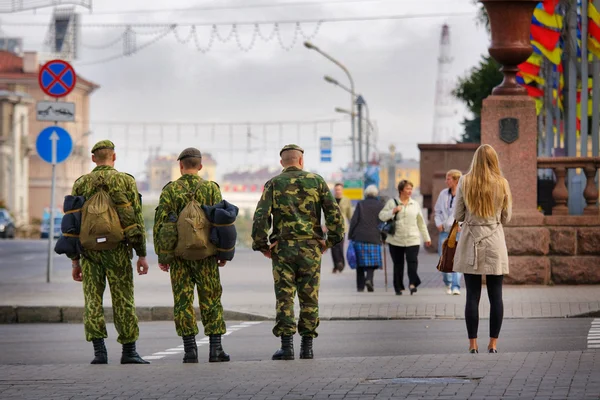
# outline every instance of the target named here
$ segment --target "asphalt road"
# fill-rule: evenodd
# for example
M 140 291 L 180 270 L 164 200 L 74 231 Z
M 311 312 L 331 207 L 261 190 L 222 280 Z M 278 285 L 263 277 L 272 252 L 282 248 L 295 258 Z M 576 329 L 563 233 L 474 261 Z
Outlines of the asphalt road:
M 469 347 L 463 320 L 396 320 L 392 321 L 323 321 L 319 328 L 320 335 L 314 342 L 315 356 L 321 358 L 391 356 L 435 354 L 464 354 Z M 23 364 L 32 365 L 55 364 L 88 364 L 93 357 L 92 344 L 85 342 L 82 324 L 15 324 L 11 325 L 0 325 L 0 364 Z M 591 319 L 532 319 L 528 320 L 504 320 L 498 351 L 504 353 L 521 352 L 566 351 L 585 350 L 587 346 L 586 338 L 591 326 Z M 274 323 L 270 322 L 227 322 L 229 334 L 223 338 L 224 347 L 234 361 L 255 361 L 268 360 L 281 342 L 270 333 Z M 182 358 L 181 341 L 176 335 L 173 322 L 149 322 L 140 324 L 140 338 L 137 351 L 143 356 L 151 356 L 153 364 L 165 364 L 180 363 Z M 119 363 L 121 346 L 117 343 L 114 326 L 110 323 L 107 343 L 110 363 Z M 488 332 L 487 319 L 480 323 L 480 349 L 486 349 Z M 202 344 L 199 349 L 200 359 L 208 361 L 208 344 Z M 300 346 L 300 339 L 298 335 L 294 337 L 296 354 Z M 199 335 L 197 341 L 204 342 L 203 335 Z

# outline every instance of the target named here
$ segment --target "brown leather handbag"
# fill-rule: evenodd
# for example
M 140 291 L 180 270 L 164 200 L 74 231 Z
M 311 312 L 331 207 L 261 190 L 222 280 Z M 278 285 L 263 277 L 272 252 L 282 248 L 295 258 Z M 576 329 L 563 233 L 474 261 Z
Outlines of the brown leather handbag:
M 440 272 L 448 273 L 453 272 L 453 268 L 454 258 L 456 250 L 457 244 L 458 222 L 454 221 L 449 235 L 447 239 L 445 239 L 442 245 L 442 254 L 438 263 L 437 268 Z

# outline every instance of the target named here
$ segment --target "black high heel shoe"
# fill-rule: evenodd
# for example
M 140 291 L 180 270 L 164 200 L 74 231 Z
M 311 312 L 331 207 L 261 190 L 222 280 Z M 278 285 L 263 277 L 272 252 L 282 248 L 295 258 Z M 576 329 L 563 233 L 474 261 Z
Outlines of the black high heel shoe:
M 412 295 L 417 292 L 417 288 L 411 285 L 409 288 L 410 292 L 411 296 Z
M 469 352 L 471 354 L 476 354 L 478 353 L 478 349 L 470 349 Z
M 491 348 L 489 350 L 488 348 L 488 353 L 492 354 L 496 354 L 498 353 L 497 349 Z

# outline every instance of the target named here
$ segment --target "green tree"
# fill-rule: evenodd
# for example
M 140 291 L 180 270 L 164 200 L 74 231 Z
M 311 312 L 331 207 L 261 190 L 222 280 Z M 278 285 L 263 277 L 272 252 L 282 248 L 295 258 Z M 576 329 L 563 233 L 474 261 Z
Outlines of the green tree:
M 470 112 L 473 114 L 473 118 L 465 118 L 462 123 L 465 129 L 461 142 L 467 142 L 476 143 L 480 142 L 481 124 L 481 112 L 483 100 L 490 95 L 494 87 L 498 86 L 502 81 L 503 75 L 500 71 L 500 64 L 489 56 L 484 56 L 480 64 L 472 69 L 469 75 L 459 79 L 457 88 L 453 91 L 453 95 L 465 103 Z

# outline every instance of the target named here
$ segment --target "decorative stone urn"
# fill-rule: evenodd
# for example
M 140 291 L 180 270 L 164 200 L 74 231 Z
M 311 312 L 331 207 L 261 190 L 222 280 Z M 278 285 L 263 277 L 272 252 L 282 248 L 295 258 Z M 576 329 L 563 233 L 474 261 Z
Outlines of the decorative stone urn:
M 526 61 L 533 52 L 530 42 L 530 27 L 535 6 L 539 3 L 539 0 L 479 0 L 484 6 L 488 14 L 491 27 L 491 34 L 492 38 L 489 53 L 494 59 L 502 65 L 501 71 L 505 74 L 503 82 L 493 90 L 492 95 L 527 95 L 527 90 L 517 83 L 516 76 L 518 69 L 518 65 Z

